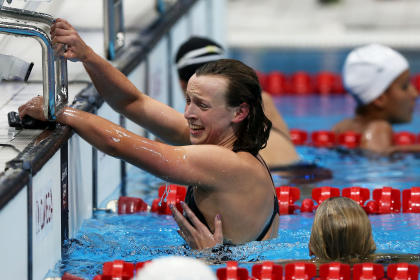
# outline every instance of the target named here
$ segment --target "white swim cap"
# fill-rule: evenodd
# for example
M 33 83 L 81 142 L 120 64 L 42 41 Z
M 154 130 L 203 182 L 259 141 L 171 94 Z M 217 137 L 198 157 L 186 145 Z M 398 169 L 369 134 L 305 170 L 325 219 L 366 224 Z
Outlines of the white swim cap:
M 146 264 L 138 273 L 135 279 L 138 280 L 217 280 L 215 274 L 210 267 L 200 260 L 188 257 L 176 256 L 169 256 L 155 259 L 151 262 Z
M 368 104 L 382 94 L 400 74 L 409 68 L 407 60 L 399 53 L 389 47 L 377 44 L 371 44 L 357 48 L 350 52 L 345 61 L 343 72 L 343 82 L 346 89 L 362 104 Z

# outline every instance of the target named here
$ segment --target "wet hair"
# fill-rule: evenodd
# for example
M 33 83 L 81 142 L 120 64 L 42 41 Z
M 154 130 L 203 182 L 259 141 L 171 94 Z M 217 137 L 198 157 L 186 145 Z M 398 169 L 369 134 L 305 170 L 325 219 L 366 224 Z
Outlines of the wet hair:
M 261 88 L 256 74 L 254 70 L 243 63 L 239 61 L 231 59 L 221 59 L 216 61 L 210 62 L 197 69 L 196 76 L 212 75 L 224 77 L 228 80 L 228 84 L 225 95 L 227 105 L 231 107 L 236 107 L 244 103 L 249 104 L 249 112 L 247 117 L 239 124 L 239 128 L 235 130 L 236 141 L 234 143 L 233 151 L 247 151 L 256 156 L 259 151 L 265 147 L 267 142 L 272 124 L 270 120 L 265 115 L 263 109 L 261 93 Z
M 220 45 L 213 41 L 207 38 L 194 36 L 189 39 L 180 46 L 178 50 L 176 55 L 175 62 L 177 66 L 178 73 L 180 80 L 187 82 L 197 69 L 208 62 L 217 60 L 221 58 L 223 54 L 224 50 Z
M 372 236 L 371 224 L 367 215 L 361 206 L 351 199 L 344 197 L 334 197 L 323 201 L 316 211 L 311 233 L 309 244 L 310 251 L 321 261 L 332 261 L 355 262 L 368 259 L 376 250 L 376 246 Z

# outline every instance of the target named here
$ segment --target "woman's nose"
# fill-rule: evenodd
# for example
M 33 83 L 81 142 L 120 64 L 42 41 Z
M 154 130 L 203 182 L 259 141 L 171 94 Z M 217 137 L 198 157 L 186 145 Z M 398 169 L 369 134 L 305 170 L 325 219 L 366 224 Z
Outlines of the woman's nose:
M 185 119 L 192 118 L 195 114 L 194 106 L 190 104 L 186 104 L 184 113 L 184 117 L 187 118 Z

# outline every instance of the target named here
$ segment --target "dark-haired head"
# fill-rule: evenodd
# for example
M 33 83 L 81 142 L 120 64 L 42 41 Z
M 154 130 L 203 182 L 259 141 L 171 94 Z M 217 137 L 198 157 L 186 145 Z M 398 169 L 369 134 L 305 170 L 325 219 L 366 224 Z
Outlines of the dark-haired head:
M 256 156 L 260 150 L 265 147 L 271 128 L 271 121 L 265 115 L 263 109 L 261 93 L 261 88 L 256 74 L 254 70 L 243 63 L 239 61 L 231 59 L 221 59 L 206 64 L 199 68 L 195 73 L 197 77 L 201 76 L 210 75 L 220 76 L 228 80 L 228 86 L 225 94 L 227 106 L 236 107 L 246 103 L 249 107 L 249 112 L 247 117 L 240 123 L 239 127 L 235 132 L 236 140 L 234 144 L 233 151 L 247 151 Z
M 184 88 L 190 78 L 195 72 L 198 68 L 207 63 L 222 58 L 224 50 L 220 45 L 213 41 L 207 38 L 194 36 L 189 39 L 180 46 L 177 52 L 175 62 L 177 67 L 179 78 L 184 85 Z

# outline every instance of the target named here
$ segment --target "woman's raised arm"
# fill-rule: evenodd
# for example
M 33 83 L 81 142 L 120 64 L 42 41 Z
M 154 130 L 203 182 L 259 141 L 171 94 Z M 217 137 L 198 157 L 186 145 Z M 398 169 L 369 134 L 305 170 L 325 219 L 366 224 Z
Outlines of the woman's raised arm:
M 144 94 L 135 87 L 127 77 L 103 58 L 94 52 L 82 39 L 76 30 L 65 19 L 57 19 L 51 29 L 52 41 L 56 52 L 68 59 L 82 62 L 98 92 L 112 108 L 148 130 L 165 141 L 174 144 L 189 144 L 188 129 L 188 125 L 182 114 L 168 106 L 151 98 Z M 67 48 L 62 48 L 64 44 Z

